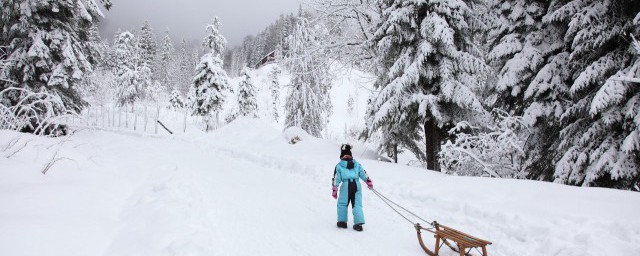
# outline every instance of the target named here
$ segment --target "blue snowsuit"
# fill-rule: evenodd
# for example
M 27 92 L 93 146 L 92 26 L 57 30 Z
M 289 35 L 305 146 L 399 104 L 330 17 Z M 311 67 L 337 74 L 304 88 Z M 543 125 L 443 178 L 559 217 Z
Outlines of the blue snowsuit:
M 337 187 L 340 186 L 339 192 L 339 196 L 337 204 L 337 213 L 339 222 L 347 222 L 348 218 L 348 206 L 350 202 L 353 208 L 354 224 L 364 224 L 365 222 L 362 206 L 362 198 L 361 185 L 357 178 L 367 181 L 369 178 L 367 174 L 361 165 L 353 159 L 349 159 L 345 160 L 343 159 L 336 165 L 334 173 L 333 186 Z

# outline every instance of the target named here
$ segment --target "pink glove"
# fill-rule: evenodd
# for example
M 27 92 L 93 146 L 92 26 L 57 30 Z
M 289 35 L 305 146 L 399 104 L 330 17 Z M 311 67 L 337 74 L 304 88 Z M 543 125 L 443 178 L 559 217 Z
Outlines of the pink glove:
M 369 189 L 373 189 L 373 185 L 371 180 L 369 178 L 368 180 L 367 178 L 366 183 Z
M 332 197 L 335 199 L 337 199 L 337 195 L 338 187 L 334 186 L 332 188 Z

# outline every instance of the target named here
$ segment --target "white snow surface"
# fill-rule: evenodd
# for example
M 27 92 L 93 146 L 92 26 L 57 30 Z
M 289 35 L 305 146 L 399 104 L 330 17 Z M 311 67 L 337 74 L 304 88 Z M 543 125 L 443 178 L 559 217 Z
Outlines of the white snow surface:
M 0 130 L 0 255 L 22 256 L 45 255 L 51 256 L 94 255 L 425 255 L 418 244 L 413 226 L 397 215 L 367 189 L 362 192 L 366 223 L 363 232 L 336 228 L 336 201 L 332 198 L 330 185 L 334 166 L 338 160 L 340 144 L 307 136 L 292 146 L 281 131 L 262 119 L 240 119 L 209 134 L 200 133 L 153 136 L 136 133 L 85 129 L 68 138 L 44 138 Z M 489 255 L 581 255 L 637 255 L 640 250 L 640 193 L 598 188 L 575 187 L 536 181 L 451 176 L 422 169 L 372 160 L 371 154 L 363 154 L 357 146 L 353 153 L 366 169 L 378 191 L 429 220 L 433 220 L 494 242 L 488 247 Z M 18 147 L 28 141 L 26 148 L 7 158 L 9 150 L 3 151 L 8 142 L 19 136 Z M 45 176 L 40 172 L 55 152 L 64 159 L 56 162 Z M 433 240 L 429 234 L 424 234 L 431 247 Z M 457 255 L 445 249 L 442 255 Z

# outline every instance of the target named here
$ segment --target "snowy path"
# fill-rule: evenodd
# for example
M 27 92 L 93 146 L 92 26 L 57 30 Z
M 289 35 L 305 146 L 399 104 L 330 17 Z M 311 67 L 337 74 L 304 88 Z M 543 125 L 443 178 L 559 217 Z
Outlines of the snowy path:
M 393 221 L 385 221 L 385 216 L 370 216 L 370 221 L 379 222 L 364 233 L 357 233 L 352 230 L 338 230 L 335 226 L 335 202 L 327 191 L 327 175 L 321 180 L 309 179 L 308 175 L 295 175 L 295 170 L 265 167 L 263 162 L 226 151 L 206 148 L 204 152 L 187 148 L 192 145 L 172 142 L 173 151 L 191 152 L 187 155 L 174 155 L 170 160 L 176 164 L 168 163 L 154 171 L 149 179 L 134 196 L 123 214 L 124 223 L 122 228 L 117 234 L 106 255 L 264 255 L 348 255 L 367 253 L 373 255 L 389 255 L 399 252 L 394 246 L 400 231 L 394 228 L 397 224 Z M 413 233 L 402 232 L 410 244 L 406 256 L 416 252 Z M 156 156 L 149 162 L 163 161 Z M 139 241 L 147 241 L 141 245 Z
M 339 146 L 325 141 L 309 138 L 297 145 L 288 145 L 280 133 L 255 120 L 244 120 L 207 135 L 160 137 L 101 131 L 83 131 L 59 148 L 61 155 L 75 160 L 60 162 L 45 176 L 37 172 L 57 147 L 48 147 L 58 139 L 51 139 L 35 143 L 10 159 L 0 158 L 0 246 L 0 255 L 312 255 L 424 255 L 417 243 L 414 228 L 394 213 L 368 190 L 364 190 L 365 232 L 335 228 L 335 200 L 331 198 L 329 185 Z M 550 183 L 448 176 L 413 168 L 363 159 L 356 148 L 356 158 L 360 158 L 380 191 L 423 216 L 495 242 L 488 248 L 491 255 L 636 255 L 640 250 L 640 194 L 606 189 L 569 187 Z M 0 146 L 16 134 L 0 131 Z

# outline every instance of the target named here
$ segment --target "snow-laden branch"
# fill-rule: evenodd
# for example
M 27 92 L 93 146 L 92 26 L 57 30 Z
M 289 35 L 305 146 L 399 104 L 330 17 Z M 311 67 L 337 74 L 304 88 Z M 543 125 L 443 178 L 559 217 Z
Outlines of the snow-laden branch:
M 13 65 L 13 61 L 9 59 L 8 58 L 7 49 L 6 51 L 7 46 L 0 46 L 0 81 L 6 82 L 8 83 L 17 84 L 13 81 L 12 81 L 7 78 L 7 71 L 11 64 L 12 65 Z
M 611 80 L 625 82 L 637 83 L 640 84 L 640 78 L 630 77 L 613 77 L 609 79 Z
M 484 162 L 479 156 L 473 153 L 472 152 L 461 147 L 451 146 L 450 149 L 456 151 L 463 153 L 470 157 L 484 168 L 481 170 L 485 173 L 493 177 L 496 177 L 501 178 L 501 176 L 491 168 L 489 164 Z
M 62 118 L 74 116 L 79 116 L 74 111 L 67 109 L 60 97 L 43 90 L 39 92 L 34 92 L 25 88 L 10 87 L 0 91 L 0 99 L 18 98 L 17 103 L 8 106 L 4 104 L 0 104 L 0 129 L 8 129 L 20 131 L 27 130 L 32 132 L 37 135 L 49 135 L 53 132 L 58 131 L 59 124 L 58 121 Z
M 462 175 L 479 176 L 486 174 L 497 177 L 521 177 L 522 161 L 526 153 L 524 149 L 527 137 L 530 132 L 522 117 L 510 115 L 506 112 L 495 108 L 491 113 L 492 119 L 487 124 L 474 126 L 466 122 L 460 122 L 449 132 L 454 135 L 455 139 L 444 144 L 440 153 L 440 164 L 446 172 Z
M 609 79 L 611 80 L 624 82 L 628 82 L 640 84 L 640 78 L 632 77 L 613 77 Z M 640 55 L 640 43 L 631 33 L 632 42 L 633 40 L 632 44 L 638 55 Z
M 313 11 L 315 16 L 311 23 L 314 24 L 321 24 L 326 26 L 326 32 L 321 35 L 322 38 L 317 46 L 323 50 L 323 55 L 331 55 L 331 58 L 338 59 L 346 63 L 358 63 L 362 68 L 369 69 L 373 69 L 371 61 L 376 55 L 371 47 L 367 47 L 366 43 L 373 35 L 374 28 L 378 21 L 380 13 L 376 1 L 368 0 L 312 0 L 308 2 L 309 9 Z

